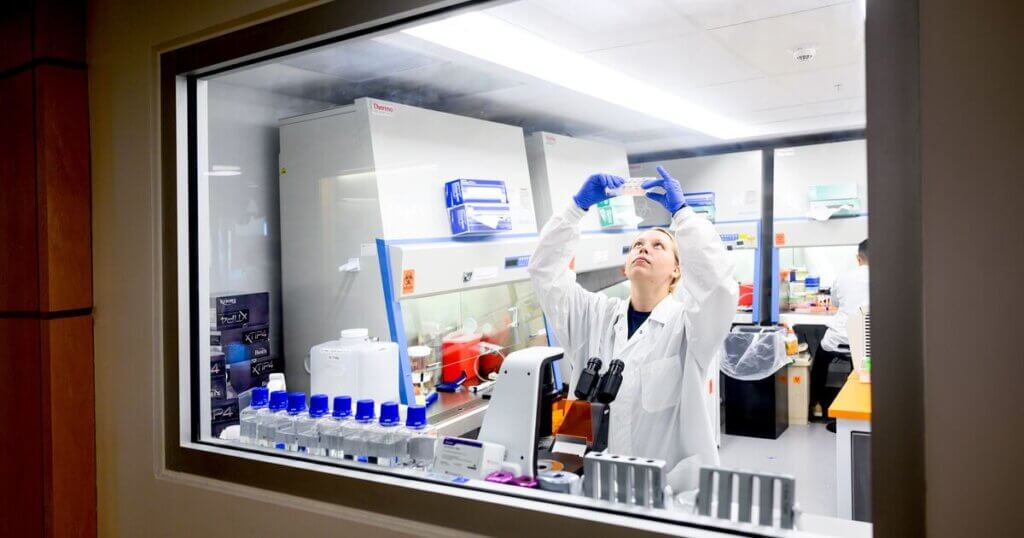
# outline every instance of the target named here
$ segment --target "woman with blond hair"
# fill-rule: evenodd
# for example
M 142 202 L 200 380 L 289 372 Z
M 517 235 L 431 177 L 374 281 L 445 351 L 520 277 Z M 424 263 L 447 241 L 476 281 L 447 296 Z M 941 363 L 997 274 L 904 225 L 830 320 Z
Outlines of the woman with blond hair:
M 659 165 L 659 177 L 643 183 L 647 196 L 663 205 L 672 216 L 670 229 L 654 228 L 639 233 L 629 251 L 622 271 L 631 284 L 629 301 L 583 290 L 569 266 L 575 241 L 580 237 L 579 222 L 591 206 L 610 197 L 605 190 L 623 186 L 624 178 L 606 174 L 590 175 L 569 206 L 546 223 L 529 267 L 532 283 L 559 345 L 563 348 L 573 370 L 570 395 L 588 357 L 601 357 L 605 369 L 613 358 L 624 361 L 623 381 L 611 410 L 608 452 L 615 454 L 665 460 L 669 483 L 675 492 L 696 489 L 700 466 L 719 464 L 712 426 L 705 403 L 709 365 L 716 356 L 731 325 L 737 301 L 737 285 L 732 276 L 732 265 L 712 224 L 686 206 L 681 185 Z

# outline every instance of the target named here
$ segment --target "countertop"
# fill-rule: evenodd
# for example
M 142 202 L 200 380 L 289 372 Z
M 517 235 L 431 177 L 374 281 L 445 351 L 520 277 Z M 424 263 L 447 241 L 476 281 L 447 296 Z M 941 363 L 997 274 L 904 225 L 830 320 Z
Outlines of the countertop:
M 849 377 L 838 395 L 829 408 L 828 415 L 832 418 L 838 418 L 871 421 L 871 383 L 861 383 L 855 370 Z

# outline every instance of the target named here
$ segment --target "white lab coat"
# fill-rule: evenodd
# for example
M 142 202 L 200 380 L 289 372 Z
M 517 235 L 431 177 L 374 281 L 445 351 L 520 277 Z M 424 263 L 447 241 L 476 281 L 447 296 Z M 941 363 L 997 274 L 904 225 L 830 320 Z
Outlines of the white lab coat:
M 668 482 L 675 492 L 696 489 L 701 465 L 719 465 L 718 451 L 705 401 L 709 365 L 722 346 L 734 315 L 738 293 L 731 262 L 712 224 L 688 207 L 675 213 L 670 227 L 678 242 L 682 277 L 676 296 L 663 299 L 628 340 L 627 301 L 583 290 L 569 264 L 573 256 L 572 243 L 580 237 L 579 223 L 585 212 L 573 203 L 545 225 L 529 267 L 533 286 L 559 346 L 563 347 L 573 369 L 570 395 L 588 357 L 601 357 L 604 370 L 613 358 L 624 361 L 623 381 L 616 400 L 612 403 L 608 451 L 614 454 L 660 459 L 667 462 Z
M 826 350 L 832 352 L 840 351 L 840 346 L 849 346 L 849 340 L 847 331 L 848 317 L 853 314 L 863 305 L 869 303 L 869 270 L 867 265 L 861 265 L 837 278 L 831 289 L 833 302 L 837 308 L 837 313 L 828 321 L 828 329 L 822 339 L 821 346 Z

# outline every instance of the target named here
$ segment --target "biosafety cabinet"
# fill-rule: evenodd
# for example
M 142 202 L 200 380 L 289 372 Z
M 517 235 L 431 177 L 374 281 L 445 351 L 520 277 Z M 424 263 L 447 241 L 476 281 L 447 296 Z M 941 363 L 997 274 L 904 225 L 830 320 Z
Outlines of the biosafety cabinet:
M 629 167 L 625 146 L 582 139 L 542 131 L 531 134 L 526 141 L 538 225 L 543 226 L 552 215 L 556 214 L 569 204 L 585 179 L 595 173 L 607 173 L 629 178 Z M 601 229 L 597 211 L 589 211 L 581 222 L 581 231 L 592 231 Z
M 473 244 L 452 240 L 445 202 L 444 183 L 456 178 L 497 179 L 506 182 L 513 227 L 505 235 L 534 235 L 537 230 L 523 131 L 517 127 L 363 97 L 351 105 L 280 120 L 280 187 L 282 282 L 285 354 L 289 359 L 286 373 L 290 388 L 307 391 L 308 377 L 304 365 L 312 345 L 337 339 L 340 329 L 367 327 L 371 336 L 389 339 L 388 308 L 392 287 L 383 285 L 379 256 L 384 255 L 386 267 L 389 245 L 449 243 L 471 253 Z M 409 278 L 397 290 L 414 291 L 430 284 L 430 274 L 397 273 Z M 487 275 L 468 276 L 466 285 L 479 285 Z M 435 258 L 432 266 L 455 264 L 454 258 Z M 466 271 L 452 267 L 457 286 Z

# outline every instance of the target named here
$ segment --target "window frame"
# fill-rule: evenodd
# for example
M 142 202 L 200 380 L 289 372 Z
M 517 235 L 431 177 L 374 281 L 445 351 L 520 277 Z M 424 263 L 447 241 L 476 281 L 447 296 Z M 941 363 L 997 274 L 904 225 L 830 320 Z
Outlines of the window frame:
M 163 448 L 165 469 L 467 531 L 509 533 L 525 525 L 580 533 L 608 531 L 609 525 L 640 531 L 681 531 L 683 524 L 695 533 L 762 536 L 758 533 L 724 529 L 693 516 L 684 520 L 624 514 L 602 507 L 583 507 L 503 493 L 464 488 L 338 465 L 332 466 L 245 450 L 198 443 L 194 434 L 184 443 L 182 434 L 193 434 L 199 423 L 198 377 L 179 367 L 184 352 L 196 367 L 200 343 L 190 336 L 189 327 L 197 327 L 199 301 L 197 283 L 197 196 L 196 81 L 201 77 L 336 42 L 386 30 L 421 18 L 496 3 L 488 0 L 380 0 L 376 2 L 330 2 L 221 34 L 209 39 L 159 53 L 160 157 L 162 233 Z M 900 171 L 920 178 L 920 125 L 914 121 L 919 95 L 906 93 L 918 79 L 918 48 L 907 49 L 902 62 L 882 61 L 888 44 L 904 44 L 906 35 L 917 35 L 916 1 L 913 6 L 884 7 L 867 20 L 866 30 L 869 136 L 869 195 L 874 214 L 870 225 L 876 253 L 918 246 L 911 261 L 904 259 L 901 274 L 920 272 L 920 186 L 874 180 Z M 886 528 L 923 529 L 923 466 L 896 469 L 882 460 L 879 454 L 897 454 L 895 461 L 923 460 L 923 442 L 903 443 L 896 437 L 877 438 L 873 469 L 873 508 L 878 536 Z M 924 416 L 920 398 L 923 376 L 903 367 L 886 373 L 881 367 L 874 377 L 881 380 L 889 372 L 891 380 L 873 385 L 877 409 L 894 417 L 875 427 L 878 433 L 917 422 L 907 431 L 920 435 Z M 920 304 L 897 304 L 879 291 L 904 284 L 884 273 L 872 279 L 877 309 L 921 326 Z M 865 129 L 833 134 L 826 139 L 790 137 L 754 143 L 742 149 L 763 149 L 768 156 L 774 148 L 865 137 Z M 874 217 L 893 213 L 896 199 L 915 204 L 918 212 L 902 217 L 918 224 L 894 233 L 881 227 L 884 221 Z M 675 158 L 741 150 L 734 145 L 673 153 Z M 894 481 L 899 483 L 906 514 L 895 504 L 882 503 Z M 914 364 L 921 365 L 920 343 L 894 346 L 890 351 L 911 354 Z M 771 167 L 766 161 L 762 192 L 771 193 Z M 769 224 L 761 235 L 770 238 L 771 209 L 760 217 Z M 478 515 L 471 520 L 446 516 L 469 511 Z M 890 343 L 880 339 L 875 350 L 880 356 Z M 188 416 L 191 428 L 183 428 L 181 417 Z M 904 162 L 900 149 L 913 152 Z M 891 111 L 898 105 L 908 107 L 898 114 Z M 189 226 L 179 226 L 183 217 Z

